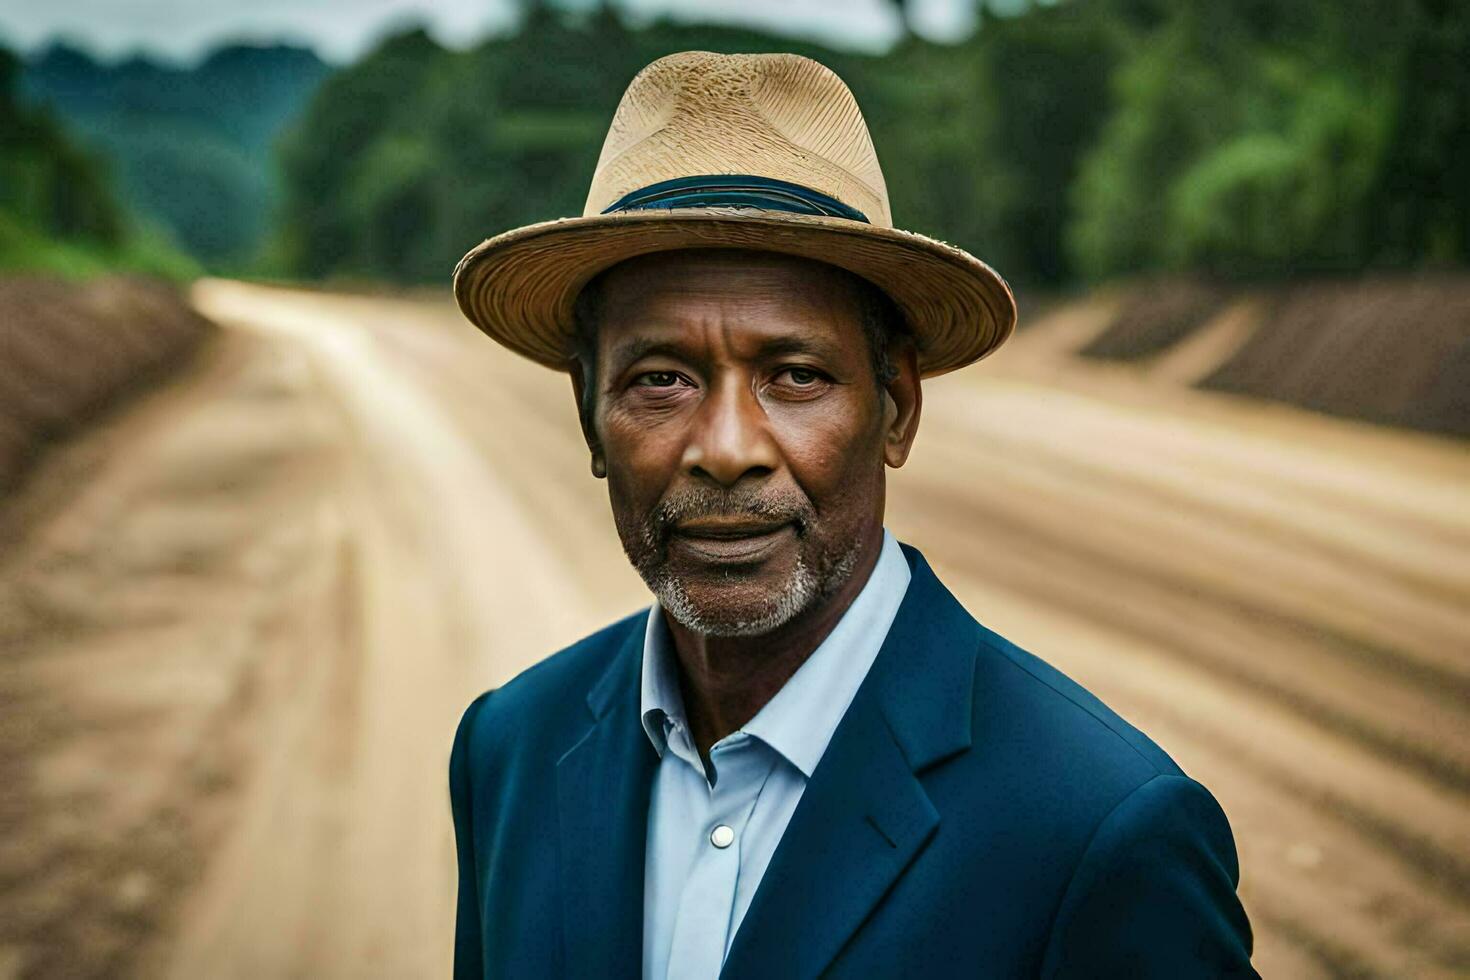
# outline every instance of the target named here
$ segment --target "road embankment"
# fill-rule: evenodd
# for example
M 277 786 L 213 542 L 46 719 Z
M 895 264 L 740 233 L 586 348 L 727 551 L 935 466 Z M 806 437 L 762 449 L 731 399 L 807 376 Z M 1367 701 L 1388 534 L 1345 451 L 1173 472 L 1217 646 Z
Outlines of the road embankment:
M 213 325 L 189 304 L 178 288 L 162 281 L 112 276 L 83 283 L 37 277 L 0 277 L 0 494 L 16 484 L 45 447 L 135 391 L 164 375 L 211 333 Z

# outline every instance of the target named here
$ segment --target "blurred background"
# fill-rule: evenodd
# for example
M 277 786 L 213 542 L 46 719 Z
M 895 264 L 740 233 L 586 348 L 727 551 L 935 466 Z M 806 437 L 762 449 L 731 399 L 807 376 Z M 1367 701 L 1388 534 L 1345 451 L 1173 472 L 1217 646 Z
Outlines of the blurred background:
M 836 69 L 862 104 L 886 173 L 896 224 L 953 242 L 987 259 L 1016 287 L 1023 318 L 1016 338 L 985 363 L 927 384 L 923 430 L 910 464 L 891 476 L 890 528 L 923 551 L 978 619 L 1070 673 L 1151 735 L 1219 797 L 1234 826 L 1262 974 L 1295 977 L 1470 977 L 1470 7 L 1461 0 L 1055 0 L 551 0 L 17 1 L 0 12 L 0 977 L 432 977 L 449 971 L 454 863 L 445 778 L 453 725 L 472 696 L 648 599 L 620 552 L 601 484 L 590 478 L 566 379 L 506 355 L 460 318 L 447 291 L 454 262 L 484 237 L 535 220 L 578 213 L 617 98 L 639 67 L 675 50 L 799 51 Z

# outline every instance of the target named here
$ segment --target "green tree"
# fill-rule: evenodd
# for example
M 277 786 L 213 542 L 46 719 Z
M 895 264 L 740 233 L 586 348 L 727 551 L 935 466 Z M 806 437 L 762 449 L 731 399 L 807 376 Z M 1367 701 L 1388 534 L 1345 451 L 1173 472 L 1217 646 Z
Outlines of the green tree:
M 102 165 L 70 140 L 48 112 L 22 105 L 19 94 L 21 64 L 12 52 L 0 47 L 0 209 L 9 214 L 12 220 L 59 238 L 85 240 L 104 247 L 116 246 L 124 239 L 124 216 L 112 195 Z

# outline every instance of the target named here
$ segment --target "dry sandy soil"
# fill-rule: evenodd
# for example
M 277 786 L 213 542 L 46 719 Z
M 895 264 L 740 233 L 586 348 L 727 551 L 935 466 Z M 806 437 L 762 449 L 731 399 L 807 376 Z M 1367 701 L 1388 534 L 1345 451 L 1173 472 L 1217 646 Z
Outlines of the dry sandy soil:
M 432 977 L 448 975 L 454 884 L 445 766 L 457 714 L 476 693 L 647 600 L 616 544 L 601 485 L 588 475 L 566 379 L 519 362 L 476 334 L 445 300 L 338 296 L 215 282 L 200 283 L 195 301 L 225 328 L 176 379 L 51 455 L 0 515 L 0 977 Z M 1105 327 L 1108 302 L 1096 300 L 1048 313 L 990 362 L 927 384 L 924 423 L 912 463 L 893 477 L 889 526 L 922 550 L 979 619 L 1072 674 L 1150 734 L 1218 795 L 1236 831 L 1261 972 L 1280 977 L 1446 977 L 1470 973 L 1470 458 L 1465 445 L 1182 388 L 1246 339 L 1238 309 L 1165 354 L 1120 369 L 1069 357 Z

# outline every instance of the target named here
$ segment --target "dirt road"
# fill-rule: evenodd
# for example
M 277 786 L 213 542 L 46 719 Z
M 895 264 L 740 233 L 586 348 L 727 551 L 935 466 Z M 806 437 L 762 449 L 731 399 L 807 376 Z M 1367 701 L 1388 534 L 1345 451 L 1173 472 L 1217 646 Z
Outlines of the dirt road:
M 0 805 L 0 976 L 408 977 L 448 975 L 454 854 L 443 772 L 455 720 L 471 696 L 647 599 L 617 546 L 601 485 L 588 475 L 566 379 L 519 362 L 473 332 L 446 300 L 353 297 L 202 282 L 195 301 L 227 328 L 184 376 L 52 457 L 0 519 L 0 778 L 18 789 Z M 1082 365 L 1066 355 L 1102 326 L 1105 302 L 1051 314 L 986 365 L 926 385 L 924 420 L 912 463 L 894 476 L 889 526 L 923 551 L 977 617 L 1075 676 L 1154 737 L 1219 796 L 1237 833 L 1261 971 L 1268 976 L 1445 977 L 1470 973 L 1470 462 L 1464 446 L 1181 389 L 1181 359 L 1118 370 Z M 1232 344 L 1229 323 L 1209 343 Z

